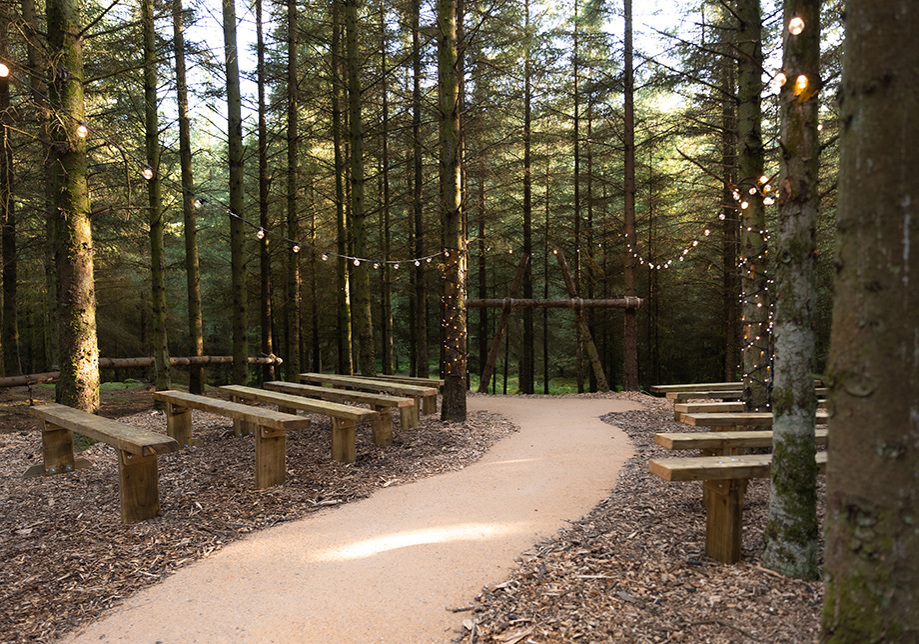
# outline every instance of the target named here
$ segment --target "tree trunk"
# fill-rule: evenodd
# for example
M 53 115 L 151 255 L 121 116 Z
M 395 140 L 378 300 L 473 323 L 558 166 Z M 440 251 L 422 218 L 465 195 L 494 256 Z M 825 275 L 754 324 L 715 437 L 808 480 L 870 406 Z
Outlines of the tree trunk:
M 90 412 L 99 407 L 99 386 L 98 349 L 96 333 L 96 302 L 93 277 L 92 238 L 90 220 L 90 204 L 87 183 L 86 141 L 77 135 L 72 119 L 84 121 L 82 46 L 79 5 L 75 0 L 49 0 L 46 6 L 50 58 L 54 61 L 49 92 L 51 101 L 70 116 L 60 115 L 52 120 L 52 172 L 54 208 L 52 218 L 55 261 L 57 275 L 60 366 L 61 376 L 56 388 L 56 402 Z
M 0 78 L 0 227 L 2 227 L 2 279 L 3 283 L 2 360 L 0 371 L 6 375 L 19 375 L 21 371 L 19 349 L 17 275 L 16 220 L 13 196 L 13 164 L 10 136 L 10 126 L 12 119 L 10 112 L 10 96 L 9 77 Z M 0 6 L 0 60 L 9 61 L 9 30 L 10 18 L 9 5 L 5 3 Z
M 524 154 L 523 183 L 523 254 L 530 258 L 533 252 L 532 231 L 532 161 L 531 157 L 532 127 L 532 65 L 531 56 L 532 34 L 530 22 L 530 2 L 525 0 L 525 26 L 524 93 L 524 130 L 523 134 Z M 523 313 L 523 334 L 520 358 L 518 387 L 521 394 L 534 394 L 535 362 L 534 310 L 526 309 Z M 533 298 L 533 279 L 532 262 L 527 262 L 523 286 L 523 298 Z
M 244 223 L 240 217 L 244 211 L 243 170 L 243 150 L 240 83 L 237 48 L 235 0 L 222 0 L 223 8 L 227 95 L 228 126 L 229 177 L 231 257 L 231 287 L 233 302 L 232 324 L 233 328 L 233 353 L 234 359 L 232 379 L 235 384 L 248 384 L 247 292 L 245 250 L 245 234 Z
M 341 0 L 332 0 L 332 43 L 331 50 L 332 122 L 335 171 L 336 201 L 336 214 L 338 263 L 338 332 L 337 337 L 338 359 L 338 372 L 342 374 L 353 374 L 351 330 L 351 298 L 347 262 L 344 256 L 347 252 L 347 235 L 348 227 L 344 179 L 346 171 L 341 137 L 343 128 L 342 121 L 341 95 L 343 90 L 341 67 L 341 35 L 342 31 Z
M 159 174 L 159 159 L 160 155 L 157 95 L 157 58 L 153 0 L 143 0 L 141 8 L 144 43 L 145 146 L 147 167 L 152 172 L 147 182 L 151 272 L 151 299 L 153 328 L 154 380 L 157 391 L 171 389 L 168 342 L 165 268 L 164 231 L 165 226 L 161 195 L 161 184 Z
M 738 76 L 738 193 L 741 223 L 740 253 L 742 265 L 743 311 L 743 361 L 744 405 L 749 412 L 768 408 L 771 373 L 771 347 L 769 323 L 770 302 L 767 291 L 768 285 L 765 232 L 765 208 L 759 189 L 763 186 L 764 152 L 761 131 L 762 113 L 761 102 L 763 61 L 762 46 L 762 25 L 760 0 L 738 0 L 736 14 L 738 18 L 738 50 L 740 57 Z
M 467 316 L 465 307 L 467 262 L 462 207 L 462 175 L 460 149 L 460 82 L 458 72 L 457 25 L 456 0 L 437 0 L 438 80 L 442 190 L 442 208 L 444 225 L 445 263 L 443 290 L 443 336 L 444 358 L 442 420 L 464 422 L 466 418 L 466 362 Z
M 792 79 L 805 74 L 810 85 L 801 92 L 794 83 L 784 85 L 780 94 L 780 118 L 781 166 L 779 192 L 780 219 L 776 247 L 777 262 L 775 273 L 776 308 L 774 326 L 775 348 L 775 378 L 772 396 L 774 420 L 773 456 L 766 541 L 762 565 L 789 577 L 811 580 L 818 577 L 815 442 L 816 397 L 813 382 L 815 368 L 816 250 L 815 238 L 819 193 L 819 143 L 817 130 L 820 78 L 820 0 L 785 0 L 784 70 Z M 789 21 L 803 19 L 806 27 L 800 34 L 788 33 Z
M 576 290 L 580 291 L 581 271 L 581 211 L 580 188 L 580 66 L 579 1 L 575 0 L 574 4 L 573 27 L 573 52 L 572 56 L 574 81 L 573 92 L 573 155 L 573 189 L 574 237 L 573 244 L 574 282 Z M 576 367 L 577 389 L 578 393 L 584 393 L 583 341 L 579 326 L 576 338 Z
M 421 4 L 420 0 L 411 0 L 412 42 L 413 88 L 412 97 L 413 177 L 412 186 L 414 257 L 422 257 L 425 253 L 423 211 L 423 147 L 421 137 L 422 97 L 421 86 L 422 74 L 420 32 L 420 16 Z M 413 318 L 414 326 L 415 370 L 413 375 L 417 377 L 427 377 L 429 373 L 428 363 L 429 359 L 427 322 L 428 312 L 425 283 L 425 263 L 421 262 L 413 268 L 414 292 L 414 309 Z
M 634 84 L 632 34 L 632 0 L 624 0 L 625 21 L 624 86 L 624 168 L 625 174 L 624 181 L 625 201 L 624 212 L 626 241 L 632 249 L 637 247 L 635 219 L 635 154 L 634 131 Z M 624 313 L 623 360 L 623 386 L 626 391 L 635 391 L 639 389 L 638 366 L 638 334 L 637 311 L 628 308 Z M 625 294 L 632 297 L 636 295 L 635 256 L 628 250 L 625 255 L 624 273 L 625 281 Z
M 381 237 L 384 262 L 380 265 L 381 273 L 381 344 L 382 352 L 381 369 L 383 374 L 388 375 L 393 374 L 393 329 L 392 282 L 391 267 L 388 262 L 391 251 L 391 200 L 389 178 L 390 155 L 389 150 L 389 101 L 387 55 L 388 41 L 386 29 L 386 2 L 380 0 L 380 46 L 381 54 L 380 71 L 382 99 L 381 154 L 381 170 L 380 174 L 381 188 L 382 233 Z
M 195 356 L 204 356 L 203 333 L 203 321 L 201 305 L 200 276 L 197 241 L 197 222 L 192 161 L 185 54 L 182 0 L 175 0 L 173 7 L 174 49 L 176 69 L 176 85 L 178 112 L 180 159 L 183 193 L 183 206 L 185 249 L 185 261 L 188 302 L 189 341 L 192 352 Z M 203 367 L 191 367 L 189 371 L 189 392 L 201 395 L 204 391 Z
M 736 129 L 736 62 L 732 56 L 727 55 L 722 58 L 722 91 L 723 97 L 721 123 L 722 130 L 721 135 L 722 177 L 723 181 L 721 218 L 723 222 L 722 258 L 723 290 L 724 378 L 728 383 L 737 380 L 737 370 L 740 353 L 738 345 L 739 313 L 738 298 L 740 291 L 737 269 L 738 215 L 733 206 L 732 187 L 736 185 L 737 138 Z
M 262 10 L 263 0 L 255 0 L 257 51 L 258 137 L 259 185 L 259 218 L 261 230 L 260 246 L 260 342 L 262 355 L 268 356 L 274 354 L 272 299 L 272 289 L 270 245 L 270 238 L 265 232 L 271 228 L 269 217 L 269 198 L 270 180 L 268 174 L 268 142 L 265 91 L 266 80 Z M 297 341 L 287 343 L 295 350 L 287 352 L 287 358 L 299 367 L 299 324 L 295 330 L 288 329 L 287 338 L 294 332 L 297 336 Z M 267 364 L 263 366 L 261 377 L 263 381 L 275 380 L 274 364 Z M 288 97 L 294 96 L 292 100 L 296 103 L 296 88 L 288 86 Z M 296 54 L 296 45 L 289 42 L 288 56 Z M 290 134 L 288 130 L 288 161 L 290 158 Z M 299 314 L 299 300 L 295 309 Z M 294 234 L 291 239 L 299 239 Z
M 351 210 L 353 250 L 354 257 L 366 259 L 368 255 L 368 232 L 369 226 L 364 202 L 365 191 L 363 139 L 361 107 L 362 101 L 358 39 L 360 0 L 345 0 L 346 14 L 346 27 L 351 169 Z M 358 371 L 364 375 L 376 374 L 370 284 L 370 265 L 367 261 L 354 260 L 354 308 L 358 353 Z
M 919 426 L 915 388 L 919 378 L 919 290 L 912 281 L 919 273 L 919 187 L 912 171 L 919 163 L 919 133 L 914 118 L 919 109 L 919 50 L 916 46 L 919 6 L 912 0 L 850 0 L 846 5 L 846 46 L 842 84 L 838 228 L 839 250 L 829 369 L 832 439 L 828 454 L 825 575 L 826 583 L 822 641 L 832 644 L 871 642 L 914 642 L 919 640 L 919 516 Z

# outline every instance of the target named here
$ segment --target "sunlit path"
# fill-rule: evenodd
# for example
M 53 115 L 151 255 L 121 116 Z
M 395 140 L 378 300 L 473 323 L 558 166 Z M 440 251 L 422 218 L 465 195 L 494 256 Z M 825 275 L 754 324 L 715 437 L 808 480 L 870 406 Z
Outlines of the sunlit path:
M 580 518 L 615 486 L 619 467 L 631 454 L 630 443 L 623 433 L 598 419 L 606 413 L 638 408 L 634 402 L 604 399 L 472 397 L 469 407 L 501 413 L 519 424 L 522 430 L 499 443 L 478 464 L 411 484 L 379 490 L 368 499 L 257 533 L 180 572 L 129 600 L 124 607 L 70 641 L 153 643 L 280 642 L 367 643 L 449 642 L 464 616 L 444 609 L 467 605 L 485 584 L 502 582 L 517 556 L 541 537 L 553 534 L 568 520 Z

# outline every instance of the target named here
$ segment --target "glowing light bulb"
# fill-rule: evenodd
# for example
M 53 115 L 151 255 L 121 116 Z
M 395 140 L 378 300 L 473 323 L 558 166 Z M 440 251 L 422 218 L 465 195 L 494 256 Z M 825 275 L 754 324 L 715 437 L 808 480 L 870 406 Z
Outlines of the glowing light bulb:
M 749 207 L 749 203 L 747 201 L 743 201 L 740 205 L 741 209 L 746 209 Z
M 760 178 L 760 183 L 765 184 L 767 184 L 769 180 L 769 177 L 765 175 L 762 175 Z
M 329 257 L 328 253 L 322 253 L 321 257 L 322 261 L 328 261 Z
M 704 231 L 704 235 L 706 236 L 709 236 L 711 232 L 709 229 L 705 229 Z
M 751 195 L 755 195 L 757 191 L 755 187 L 753 187 L 749 189 L 749 194 Z
M 263 240 L 265 237 L 266 233 L 264 229 L 260 227 L 256 233 L 256 235 L 259 240 Z
M 420 260 L 415 259 L 414 264 L 417 267 L 419 267 L 421 264 Z
M 724 213 L 720 213 L 719 215 L 719 219 L 721 220 L 725 220 L 725 215 Z
M 194 201 L 194 207 L 198 209 L 202 208 L 207 201 L 207 199 L 203 198 L 196 198 Z
M 698 240 L 694 240 L 692 243 L 693 248 L 694 247 L 698 246 L 699 242 Z
M 77 127 L 76 131 L 77 135 L 81 138 L 86 138 L 89 132 L 88 128 L 84 123 L 80 123 Z
M 795 84 L 795 90 L 800 93 L 804 91 L 808 86 L 808 81 L 807 76 L 802 74 L 797 77 Z
M 379 263 L 376 263 L 376 261 L 373 265 L 374 270 L 377 270 L 379 267 Z
M 361 263 L 359 259 L 357 258 L 356 257 L 353 261 L 353 265 L 357 267 L 358 265 L 359 267 Z
M 783 72 L 779 72 L 775 75 L 774 79 L 777 85 L 777 86 L 781 87 L 785 85 L 787 81 L 787 75 Z
M 431 263 L 432 259 L 431 257 L 428 257 L 426 260 L 427 263 Z
M 154 176 L 154 169 L 148 165 L 144 167 L 142 172 L 143 176 L 147 180 L 151 180 Z
M 292 251 L 295 253 L 299 253 L 299 252 L 301 248 L 299 244 L 297 243 L 295 243 L 292 248 Z
M 763 192 L 766 193 L 770 192 L 772 189 L 772 188 L 770 184 L 766 184 L 763 188 Z
M 4 63 L 0 63 L 0 78 L 6 78 L 10 75 L 10 70 L 8 66 Z
M 394 269 L 397 270 L 399 269 L 399 263 L 395 263 L 394 265 Z
M 764 205 L 770 206 L 768 205 L 773 205 L 775 202 L 773 198 L 771 197 L 767 197 L 763 199 Z
M 804 30 L 805 24 L 802 18 L 798 16 L 794 16 L 789 22 L 788 27 L 789 33 L 796 36 L 800 34 Z
M 818 131 L 822 131 L 823 129 L 823 123 L 822 121 L 818 123 L 817 128 Z

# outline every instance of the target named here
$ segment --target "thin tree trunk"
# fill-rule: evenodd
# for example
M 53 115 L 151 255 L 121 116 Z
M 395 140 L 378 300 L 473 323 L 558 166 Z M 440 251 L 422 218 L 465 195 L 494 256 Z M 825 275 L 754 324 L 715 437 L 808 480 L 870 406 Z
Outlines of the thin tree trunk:
M 390 154 L 389 149 L 389 101 L 387 55 L 388 41 L 386 29 L 386 3 L 380 0 L 380 29 L 381 51 L 380 75 L 382 86 L 381 170 L 381 193 L 383 262 L 381 266 L 381 315 L 382 373 L 388 375 L 393 373 L 393 339 L 392 282 L 391 268 L 388 262 L 391 251 L 391 199 L 389 179 Z
M 822 641 L 831 644 L 919 641 L 919 516 L 919 429 L 916 388 L 919 377 L 919 291 L 914 282 L 919 272 L 919 188 L 913 170 L 919 163 L 919 132 L 914 119 L 919 110 L 919 48 L 915 45 L 919 23 L 919 5 L 913 0 L 850 0 L 846 4 L 846 45 L 841 93 L 837 280 L 830 354 L 831 440 L 828 454 L 825 574 L 826 583 Z
M 480 152 L 477 168 L 478 180 L 478 246 L 477 265 L 478 293 L 480 299 L 485 299 L 488 295 L 486 237 L 487 206 L 485 185 L 486 179 L 487 158 L 484 152 Z M 480 374 L 484 373 L 489 350 L 488 329 L 488 308 L 481 308 L 478 313 L 478 370 Z M 479 391 L 483 391 L 480 381 Z
M 19 349 L 17 275 L 16 219 L 13 196 L 13 164 L 10 136 L 10 126 L 12 119 L 10 112 L 10 96 L 9 77 L 0 79 L 0 226 L 2 226 L 2 279 L 3 283 L 2 360 L 0 371 L 9 376 L 22 374 Z M 9 60 L 9 44 L 10 6 L 4 2 L 0 8 L 0 60 Z
M 466 289 L 466 253 L 462 205 L 463 200 L 460 140 L 460 83 L 458 73 L 457 26 L 457 0 L 437 0 L 438 76 L 438 98 L 440 122 L 440 142 L 445 255 L 443 302 L 444 389 L 441 415 L 443 420 L 462 422 L 466 420 L 466 362 L 467 314 L 465 305 Z
M 763 565 L 788 577 L 810 580 L 818 578 L 817 543 L 817 470 L 815 462 L 815 419 L 817 404 L 813 383 L 815 367 L 816 249 L 815 239 L 819 192 L 819 143 L 817 130 L 820 78 L 820 0 L 786 0 L 784 15 L 785 32 L 783 70 L 793 79 L 805 74 L 810 84 L 800 92 L 795 83 L 785 84 L 780 93 L 781 178 L 779 188 L 779 207 L 780 219 L 776 247 L 778 258 L 775 274 L 776 308 L 774 327 L 775 347 L 775 380 L 772 395 L 774 420 L 773 454 L 769 508 Z M 806 28 L 798 35 L 788 32 L 789 21 L 803 19 Z
M 625 239 L 631 248 L 636 248 L 635 205 L 635 154 L 634 131 L 634 84 L 632 34 L 632 0 L 624 0 L 625 14 L 624 93 L 624 154 L 625 174 L 624 180 L 625 220 Z M 623 361 L 623 386 L 626 391 L 635 391 L 639 389 L 637 338 L 638 334 L 637 311 L 633 309 L 628 309 L 624 312 Z M 625 255 L 624 271 L 626 296 L 636 296 L 636 277 L 635 256 L 628 250 Z
M 549 235 L 550 227 L 550 177 L 551 155 L 546 155 L 546 181 L 544 211 L 545 220 L 543 274 L 544 280 L 543 294 L 545 299 L 549 299 L 549 265 L 550 243 Z M 543 331 L 542 338 L 543 360 L 543 393 L 548 395 L 550 391 L 549 346 L 549 312 L 546 308 L 543 312 Z
M 574 267 L 574 282 L 576 290 L 580 291 L 581 273 L 581 211 L 580 188 L 580 53 L 579 26 L 579 1 L 575 0 L 574 4 L 573 47 L 573 73 L 574 77 L 573 98 L 573 104 L 574 170 L 573 181 L 574 243 L 573 255 Z M 582 335 L 578 326 L 576 353 L 576 366 L 577 388 L 578 393 L 584 393 L 583 340 Z
M 288 0 L 287 5 L 287 142 L 287 184 L 286 225 L 288 239 L 299 240 L 300 232 L 298 207 L 299 173 L 299 127 L 298 36 L 299 26 L 296 0 Z M 286 252 L 286 263 L 285 324 L 286 328 L 285 373 L 288 380 L 296 380 L 301 368 L 300 358 L 302 341 L 300 254 L 291 246 Z
M 360 0 L 345 0 L 349 110 L 349 121 L 351 168 L 351 226 L 354 256 L 366 259 L 368 255 L 368 232 L 369 226 L 364 202 L 365 191 L 363 139 L 361 107 L 362 101 L 358 39 Z M 370 264 L 355 259 L 353 272 L 354 278 L 354 299 L 355 329 L 358 351 L 358 369 L 361 374 L 372 375 L 376 373 L 370 286 Z
M 160 146 L 158 137 L 159 127 L 157 104 L 157 75 L 156 62 L 157 58 L 153 0 L 142 0 L 142 19 L 144 48 L 145 145 L 147 166 L 152 173 L 147 181 L 151 272 L 151 298 L 153 329 L 154 380 L 157 391 L 171 388 L 169 360 L 165 274 L 164 230 L 165 226 L 162 204 L 159 171 Z
M 740 64 L 738 74 L 738 190 L 741 203 L 741 228 L 740 251 L 742 266 L 743 310 L 743 362 L 744 404 L 748 412 L 768 408 L 771 373 L 771 345 L 768 325 L 769 311 L 765 232 L 765 210 L 762 197 L 759 192 L 764 166 L 764 152 L 761 131 L 762 113 L 761 102 L 763 58 L 761 41 L 762 27 L 760 0 L 737 0 Z
M 413 165 L 414 176 L 412 186 L 414 255 L 421 258 L 425 253 L 423 211 L 423 166 L 421 132 L 422 95 L 421 90 L 422 72 L 420 34 L 420 0 L 412 0 L 412 56 L 413 76 L 412 109 Z M 427 377 L 429 373 L 428 363 L 429 359 L 427 322 L 428 312 L 425 283 L 425 262 L 420 262 L 414 269 L 414 307 L 413 318 L 414 326 L 415 368 L 414 377 Z
M 58 288 L 58 309 L 60 364 L 61 375 L 56 388 L 56 402 L 90 412 L 99 407 L 99 384 L 98 349 L 96 333 L 96 304 L 93 275 L 92 239 L 90 220 L 90 204 L 87 183 L 86 141 L 76 134 L 72 118 L 83 122 L 84 113 L 82 47 L 79 4 L 73 0 L 48 0 L 46 7 L 50 57 L 54 62 L 49 92 L 53 103 L 70 116 L 52 119 L 52 177 L 54 189 L 53 236 Z
M 523 134 L 524 154 L 523 183 L 523 253 L 530 258 L 533 252 L 532 231 L 532 159 L 531 155 L 532 139 L 532 63 L 531 59 L 532 35 L 530 20 L 530 1 L 525 0 L 525 31 L 526 47 L 524 63 L 524 130 Z M 534 310 L 526 309 L 523 313 L 523 333 L 519 367 L 520 368 L 518 387 L 521 394 L 534 394 L 535 364 Z M 533 298 L 533 278 L 532 263 L 528 261 L 523 286 L 523 298 Z
M 733 57 L 724 55 L 722 66 L 722 92 L 724 96 L 722 107 L 722 131 L 721 135 L 723 183 L 722 199 L 723 239 L 722 245 L 723 263 L 723 331 L 725 339 L 724 374 L 725 381 L 732 382 L 737 379 L 737 370 L 740 353 L 738 345 L 739 313 L 738 298 L 740 291 L 737 269 L 738 218 L 736 209 L 732 207 L 732 187 L 737 183 L 736 168 L 737 157 L 736 112 L 736 63 Z
M 227 94 L 228 128 L 229 177 L 231 254 L 231 289 L 233 301 L 232 323 L 233 329 L 233 351 L 234 361 L 232 373 L 233 382 L 237 384 L 248 384 L 248 350 L 247 301 L 244 223 L 240 217 L 244 211 L 243 170 L 243 150 L 240 83 L 237 48 L 235 0 L 222 0 L 223 9 Z
M 181 175 L 183 188 L 183 208 L 185 247 L 185 260 L 188 306 L 188 318 L 190 347 L 194 356 L 204 356 L 203 331 L 203 322 L 201 302 L 200 276 L 197 241 L 197 217 L 196 213 L 192 161 L 185 55 L 185 49 L 182 0 L 175 0 L 173 7 L 174 45 L 175 54 Z M 189 372 L 189 392 L 201 395 L 204 391 L 204 377 L 203 367 L 190 367 Z
M 258 137 L 259 189 L 259 218 L 261 229 L 261 237 L 259 245 L 260 269 L 260 339 L 261 351 L 264 356 L 274 355 L 272 300 L 272 287 L 270 252 L 270 239 L 266 232 L 271 229 L 269 218 L 269 198 L 270 180 L 268 174 L 268 145 L 265 88 L 266 81 L 262 11 L 262 0 L 255 1 L 257 51 Z M 262 369 L 262 381 L 270 381 L 275 379 L 274 364 L 265 364 Z M 288 353 L 286 357 L 299 365 L 299 341 L 293 343 L 294 351 Z M 296 96 L 296 89 L 288 86 L 288 96 Z M 288 329 L 287 338 L 291 336 L 292 329 Z M 295 329 L 299 340 L 299 325 Z M 289 50 L 296 51 L 295 43 Z M 299 312 L 299 301 L 295 309 Z M 288 135 L 288 146 L 291 141 Z M 291 239 L 299 239 L 296 235 Z
M 343 128 L 342 121 L 341 95 L 343 90 L 341 67 L 341 35 L 342 31 L 341 0 L 332 0 L 332 45 L 331 50 L 332 120 L 335 172 L 337 244 L 338 258 L 338 332 L 337 337 L 338 359 L 338 372 L 342 374 L 353 374 L 351 330 L 351 302 L 347 260 L 343 256 L 347 254 L 347 235 L 348 227 L 344 178 L 346 171 L 341 137 Z

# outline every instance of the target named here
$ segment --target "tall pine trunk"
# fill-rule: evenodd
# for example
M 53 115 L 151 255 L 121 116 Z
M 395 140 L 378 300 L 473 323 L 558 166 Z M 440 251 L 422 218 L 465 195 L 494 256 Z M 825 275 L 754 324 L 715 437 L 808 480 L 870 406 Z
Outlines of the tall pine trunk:
M 919 162 L 919 133 L 914 116 L 919 112 L 919 47 L 915 46 L 919 23 L 919 5 L 913 0 L 849 0 L 846 5 L 846 46 L 842 79 L 837 272 L 829 371 L 832 437 L 828 456 L 825 573 L 826 583 L 822 641 L 831 644 L 919 641 L 919 417 L 916 390 L 919 379 L 919 292 L 914 281 L 919 274 L 919 189 L 914 170 Z
M 627 242 L 632 249 L 637 247 L 635 216 L 635 159 L 634 126 L 634 85 L 632 31 L 632 0 L 624 0 L 625 17 L 624 90 L 624 200 L 625 234 Z M 639 390 L 638 365 L 638 334 L 637 309 L 629 308 L 624 311 L 623 364 L 623 388 L 628 391 Z M 632 252 L 627 250 L 625 257 L 624 271 L 626 296 L 636 297 L 636 275 L 635 258 Z
M 13 194 L 13 185 L 12 150 L 10 136 L 10 126 L 11 122 L 9 77 L 0 78 L 0 222 L 2 242 L 2 278 L 3 284 L 2 335 L 2 360 L 0 371 L 6 375 L 20 375 L 21 371 L 19 351 L 17 275 L 16 221 Z M 9 4 L 3 4 L 0 8 L 0 59 L 9 61 Z
M 422 96 L 421 88 L 422 74 L 420 32 L 420 20 L 421 0 L 411 0 L 412 22 L 412 64 L 413 74 L 412 107 L 413 172 L 412 189 L 413 234 L 414 244 L 413 252 L 416 257 L 422 257 L 425 253 L 423 211 L 423 147 L 421 138 Z M 414 324 L 413 342 L 415 361 L 413 376 L 426 378 L 429 374 L 428 362 L 429 358 L 427 320 L 428 312 L 425 283 L 425 263 L 421 262 L 413 268 L 414 302 L 413 320 Z
M 174 0 L 173 11 L 174 49 L 176 72 L 176 85 L 179 133 L 180 161 L 183 191 L 183 212 L 185 247 L 185 261 L 188 309 L 189 340 L 192 356 L 204 356 L 203 335 L 203 322 L 201 302 L 200 276 L 197 241 L 197 225 L 196 202 L 193 175 L 185 55 L 185 49 L 182 0 Z M 203 366 L 189 366 L 189 392 L 202 395 L 204 389 Z
M 76 0 L 49 0 L 46 5 L 47 23 L 50 58 L 54 62 L 49 85 L 49 95 L 53 103 L 69 116 L 60 115 L 52 119 L 52 172 L 53 189 L 52 232 L 58 288 L 57 317 L 59 328 L 60 376 L 56 388 L 56 402 L 93 413 L 99 407 L 99 379 L 92 241 L 87 173 L 86 140 L 77 136 L 74 120 L 81 121 L 85 119 L 81 30 L 79 4 Z
M 773 456 L 764 566 L 790 577 L 810 580 L 818 577 L 815 442 L 816 397 L 812 380 L 815 369 L 816 245 L 815 240 L 818 204 L 819 147 L 818 132 L 820 32 L 820 0 L 786 0 L 784 12 L 784 72 L 792 78 L 806 77 L 809 85 L 801 91 L 796 83 L 785 84 L 780 93 L 780 117 L 781 167 L 778 198 L 780 217 L 776 246 L 777 260 L 775 274 L 776 308 L 774 325 L 775 367 L 772 397 L 774 420 Z M 799 35 L 789 32 L 788 26 L 792 20 L 803 20 L 806 27 Z
M 231 275 L 233 343 L 233 364 L 232 379 L 235 384 L 248 384 L 247 289 L 245 251 L 245 229 L 241 217 L 244 211 L 243 160 L 243 150 L 240 84 L 237 45 L 235 0 L 222 0 L 223 8 L 228 120 L 229 184 L 230 210 Z
M 391 267 L 388 262 L 391 251 L 391 198 L 389 178 L 390 153 L 389 148 L 389 101 L 387 55 L 388 41 L 386 27 L 386 2 L 380 0 L 380 40 L 381 54 L 380 71 L 382 99 L 381 127 L 380 192 L 382 217 L 381 222 L 381 239 L 384 262 L 380 265 L 381 309 L 381 373 L 388 375 L 393 373 L 393 316 Z
M 732 187 L 737 183 L 736 168 L 737 151 L 736 118 L 736 62 L 732 55 L 724 55 L 722 59 L 722 74 L 721 154 L 723 187 L 721 217 L 723 221 L 722 259 L 723 293 L 724 375 L 724 381 L 733 382 L 737 379 L 737 370 L 740 353 L 738 345 L 739 314 L 738 293 L 740 292 L 736 261 L 739 226 L 736 209 L 732 207 Z
M 465 304 L 466 294 L 466 270 L 467 262 L 462 205 L 462 183 L 460 121 L 460 81 L 458 72 L 457 15 L 457 0 L 437 0 L 438 78 L 438 98 L 440 125 L 440 159 L 442 183 L 441 204 L 444 224 L 445 262 L 443 286 L 443 352 L 444 358 L 442 419 L 462 423 L 466 418 L 466 365 L 467 313 Z
M 259 245 L 260 267 L 260 339 L 261 352 L 265 356 L 273 355 L 274 341 L 273 334 L 271 258 L 270 251 L 270 237 L 264 232 L 271 229 L 269 218 L 269 194 L 270 184 L 268 164 L 268 141 L 265 93 L 266 77 L 263 26 L 263 0 L 255 0 L 257 52 L 257 95 L 258 107 L 259 219 L 262 233 Z M 262 367 L 262 381 L 270 381 L 275 379 L 274 364 L 267 364 Z M 288 353 L 288 358 L 294 358 L 299 364 L 299 342 L 294 346 L 298 348 L 292 355 Z M 294 92 L 288 87 L 288 95 Z M 299 339 L 299 327 L 297 333 Z
M 531 153 L 532 141 L 532 62 L 531 58 L 532 32 L 530 21 L 530 2 L 525 0 L 525 29 L 526 47 L 524 63 L 524 130 L 523 134 L 524 154 L 523 183 L 523 253 L 531 257 L 533 253 L 532 230 L 532 157 Z M 534 394 L 535 360 L 534 309 L 526 308 L 523 312 L 523 334 L 520 358 L 519 391 L 524 394 Z M 533 296 L 533 279 L 532 262 L 527 262 L 523 285 L 523 297 L 530 300 Z
M 168 344 L 165 269 L 164 231 L 165 226 L 161 195 L 161 184 L 159 174 L 160 145 L 158 136 L 159 126 L 157 99 L 156 41 L 153 0 L 142 0 L 142 21 L 144 45 L 145 150 L 147 166 L 152 173 L 147 181 L 151 272 L 151 297 L 153 332 L 152 336 L 154 357 L 155 383 L 156 390 L 165 390 L 171 387 Z
M 289 239 L 299 240 L 300 231 L 297 201 L 299 186 L 299 130 L 298 125 L 299 107 L 298 58 L 298 28 L 296 0 L 287 0 L 287 142 L 287 235 Z M 300 256 L 292 247 L 286 250 L 286 264 L 287 272 L 285 306 L 285 323 L 286 329 L 285 372 L 288 380 L 296 381 L 300 371 L 301 339 L 301 291 Z

